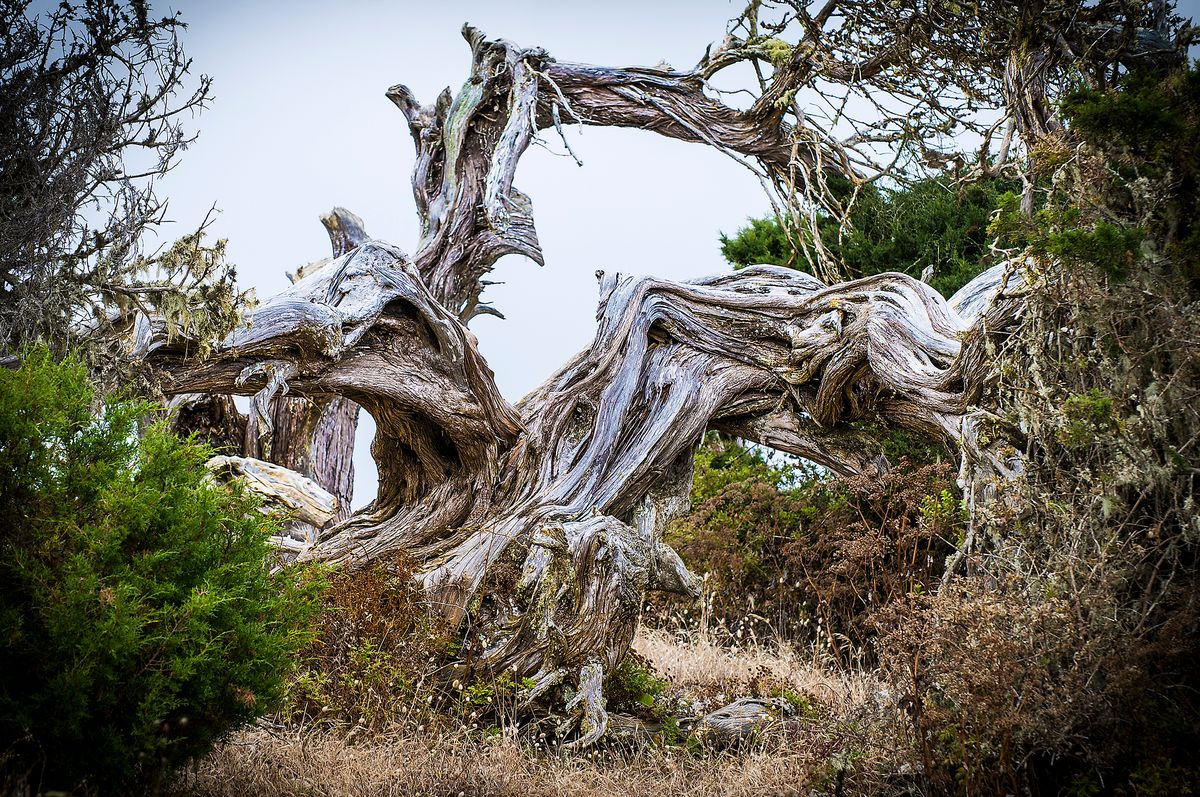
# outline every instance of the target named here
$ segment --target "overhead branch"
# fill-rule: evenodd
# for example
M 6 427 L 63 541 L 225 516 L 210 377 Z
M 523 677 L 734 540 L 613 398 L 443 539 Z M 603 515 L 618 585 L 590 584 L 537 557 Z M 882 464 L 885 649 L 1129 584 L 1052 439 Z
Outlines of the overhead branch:
M 805 170 L 849 168 L 833 151 L 809 152 L 810 147 L 823 147 L 818 137 L 808 137 L 814 144 L 797 147 L 793 127 L 783 120 L 783 107 L 758 106 L 748 111 L 734 109 L 706 95 L 702 71 L 681 72 L 667 68 L 614 68 L 558 62 L 540 48 L 525 49 L 505 40 L 487 40 L 481 31 L 466 25 L 462 31 L 472 50 L 471 75 L 456 95 L 445 89 L 431 106 L 422 106 L 406 86 L 394 85 L 386 94 L 406 117 L 417 153 L 412 182 L 423 233 L 412 260 L 437 300 L 466 320 L 493 309 L 479 302 L 483 278 L 502 255 L 521 254 L 542 265 L 543 259 L 533 222 L 531 200 L 512 185 L 517 163 L 538 131 L 568 123 L 645 129 L 680 140 L 714 146 L 768 179 L 790 179 L 797 159 L 805 161 Z

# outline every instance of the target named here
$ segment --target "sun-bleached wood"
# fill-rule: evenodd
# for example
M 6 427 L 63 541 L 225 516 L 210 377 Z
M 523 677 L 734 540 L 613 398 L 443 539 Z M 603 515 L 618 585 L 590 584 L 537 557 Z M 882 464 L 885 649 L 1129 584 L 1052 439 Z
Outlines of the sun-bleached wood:
M 582 745 L 596 740 L 606 727 L 602 680 L 628 651 L 646 594 L 655 589 L 697 596 L 700 583 L 662 537 L 667 524 L 688 505 L 693 454 L 705 431 L 714 428 L 806 457 L 841 473 L 856 473 L 881 460 L 879 445 L 856 422 L 880 420 L 939 439 L 964 463 L 959 477 L 969 497 L 991 495 L 1020 474 L 1017 458 L 981 445 L 971 408 L 989 379 L 988 350 L 1020 310 L 1020 263 L 1000 263 L 947 301 L 924 283 L 894 272 L 830 286 L 803 272 L 767 265 L 688 283 L 601 273 L 594 342 L 515 406 L 503 398 L 466 322 L 493 309 L 479 299 L 485 277 L 500 256 L 519 252 L 541 263 L 530 200 L 512 185 L 519 157 L 539 130 L 567 120 L 650 129 L 671 137 L 718 147 L 770 170 L 795 154 L 776 114 L 730 109 L 703 94 L 701 72 L 590 67 L 556 62 L 542 50 L 526 50 L 466 28 L 473 59 L 471 77 L 456 96 L 447 91 L 425 108 L 402 86 L 387 92 L 406 117 L 418 153 L 412 181 L 423 233 L 414 256 L 368 236 L 356 216 L 338 210 L 327 219 L 336 257 L 301 268 L 290 287 L 264 303 L 203 362 L 190 358 L 186 342 L 147 320 L 138 324 L 134 351 L 156 366 L 165 392 L 251 395 L 259 435 L 271 428 L 268 410 L 280 396 L 351 400 L 375 417 L 379 493 L 373 504 L 323 528 L 299 557 L 361 566 L 401 552 L 413 562 L 431 605 L 463 633 L 462 661 L 488 672 L 510 671 L 533 680 L 523 699 L 530 706 L 560 700 Z
M 322 488 L 314 481 L 288 468 L 258 459 L 246 457 L 218 455 L 209 459 L 206 465 L 213 473 L 224 478 L 240 480 L 244 486 L 267 499 L 268 505 L 264 508 L 269 511 L 280 510 L 291 517 L 319 528 L 325 526 L 338 515 L 339 505 L 337 497 Z

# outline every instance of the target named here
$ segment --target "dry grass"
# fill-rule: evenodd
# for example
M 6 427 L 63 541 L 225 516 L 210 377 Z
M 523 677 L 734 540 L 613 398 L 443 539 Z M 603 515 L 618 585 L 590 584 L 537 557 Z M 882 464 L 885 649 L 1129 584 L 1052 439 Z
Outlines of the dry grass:
M 400 728 L 383 734 L 361 730 L 347 734 L 315 729 L 278 731 L 263 727 L 242 732 L 184 775 L 175 786 L 174 797 L 237 797 L 317 795 L 332 797 L 370 795 L 443 795 L 518 797 L 545 795 L 783 795 L 812 793 L 814 788 L 832 791 L 840 769 L 847 769 L 846 793 L 866 793 L 879 790 L 878 756 L 864 764 L 863 750 L 885 747 L 879 734 L 889 732 L 877 707 L 878 685 L 868 677 L 842 677 L 819 669 L 790 651 L 760 648 L 724 649 L 699 640 L 682 643 L 662 631 L 641 634 L 635 648 L 678 686 L 708 702 L 747 693 L 764 673 L 813 699 L 821 715 L 792 723 L 783 733 L 738 753 L 681 747 L 601 750 L 585 753 L 537 750 L 507 734 L 483 742 L 463 734 L 430 736 L 416 728 Z
M 651 750 L 636 755 L 574 756 L 534 755 L 511 740 L 501 739 L 486 744 L 447 739 L 425 739 L 410 735 L 391 734 L 362 744 L 352 744 L 326 733 L 278 737 L 257 729 L 239 735 L 182 780 L 175 794 L 193 797 L 242 797 L 306 795 L 352 796 L 451 795 L 498 797 L 548 795 L 734 795 L 795 794 L 811 783 L 816 761 L 802 752 L 697 757 Z
M 838 672 L 824 666 L 816 656 L 802 656 L 794 647 L 784 646 L 745 645 L 733 648 L 716 644 L 699 635 L 652 630 L 641 630 L 633 648 L 648 660 L 677 687 L 698 697 L 704 702 L 721 702 L 754 690 L 755 683 L 766 675 L 823 705 L 832 713 L 843 714 L 875 701 L 883 692 L 883 685 L 867 674 Z

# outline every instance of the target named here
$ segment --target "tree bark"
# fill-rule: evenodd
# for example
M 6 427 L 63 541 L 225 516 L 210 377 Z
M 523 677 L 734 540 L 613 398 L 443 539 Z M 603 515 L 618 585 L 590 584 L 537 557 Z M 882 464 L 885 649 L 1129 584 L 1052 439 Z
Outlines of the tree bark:
M 354 478 L 353 455 L 359 408 L 354 402 L 340 396 L 289 397 L 275 393 L 262 408 L 256 401 L 246 427 L 244 451 L 247 456 L 278 464 L 304 475 L 336 498 L 336 520 L 345 520 L 350 514 L 353 496 Z M 338 257 L 369 240 L 362 219 L 340 206 L 320 218 L 330 238 L 333 256 Z M 320 526 L 298 519 L 288 526 L 292 535 L 312 543 Z M 309 266 L 287 276 L 293 280 L 303 276 Z
M 170 345 L 155 351 L 169 392 L 253 392 L 260 403 L 286 385 L 297 395 L 345 395 L 372 412 L 379 428 L 372 450 L 380 469 L 380 495 L 373 505 L 326 529 L 301 557 L 362 565 L 399 550 L 423 564 L 418 577 L 441 614 L 465 630 L 464 657 L 475 666 L 531 676 L 538 695 L 593 664 L 610 671 L 629 648 L 646 591 L 656 588 L 697 595 L 697 580 L 661 538 L 667 521 L 686 506 L 693 450 L 707 427 L 721 426 L 844 472 L 857 472 L 869 461 L 850 422 L 878 417 L 963 447 L 964 463 L 995 463 L 996 455 L 975 446 L 967 409 L 986 373 L 987 328 L 1003 328 L 1012 304 L 992 299 L 985 314 L 966 318 L 924 284 L 895 273 L 828 287 L 800 272 L 766 265 L 692 284 L 614 277 L 603 279 L 599 329 L 594 343 L 514 408 L 501 397 L 470 333 L 453 313 L 434 301 L 415 266 L 398 249 L 372 241 L 325 265 L 264 306 L 206 363 L 174 358 Z M 964 290 L 997 289 L 1009 273 L 998 267 Z M 593 718 L 584 739 L 603 724 Z M 598 716 L 590 703 L 581 714 Z
M 1019 309 L 1017 264 L 991 268 L 948 302 L 927 285 L 897 273 L 829 286 L 799 271 L 763 265 L 689 284 L 601 273 L 595 341 L 514 407 L 501 396 L 465 322 L 490 308 L 479 300 L 483 277 L 502 254 L 521 253 L 541 262 L 529 199 L 511 185 L 517 161 L 536 132 L 566 115 L 586 123 L 636 126 L 753 157 L 764 170 L 796 157 L 776 116 L 732 110 L 703 95 L 700 75 L 660 69 L 612 69 L 565 64 L 466 28 L 473 55 L 472 75 L 456 97 L 445 91 L 432 107 L 421 108 L 403 86 L 387 93 L 406 115 L 418 151 L 413 181 L 423 232 L 415 257 L 366 236 L 356 218 L 337 210 L 329 227 L 336 257 L 303 269 L 291 287 L 265 303 L 204 362 L 190 359 L 185 341 L 143 330 L 137 350 L 157 367 L 166 393 L 238 393 L 254 396 L 250 435 L 279 440 L 269 452 L 314 468 L 313 408 L 277 403 L 284 393 L 333 407 L 338 397 L 368 410 L 378 425 L 372 450 L 381 478 L 375 503 L 323 528 L 300 558 L 364 565 L 400 550 L 419 564 L 418 577 L 435 609 L 463 630 L 462 662 L 470 667 L 531 677 L 526 702 L 562 699 L 564 685 L 576 688 L 566 710 L 577 717 L 580 745 L 596 740 L 607 725 L 600 683 L 629 649 L 645 594 L 653 588 L 698 596 L 698 581 L 661 537 L 669 520 L 687 507 L 694 449 L 709 427 L 812 459 L 841 473 L 858 473 L 878 457 L 879 449 L 853 422 L 876 418 L 941 439 L 962 454 L 964 488 L 974 496 L 1019 473 L 1019 462 L 980 445 L 971 408 L 989 378 L 987 350 Z M 291 430 L 309 446 L 294 455 Z
M 266 497 L 269 503 L 264 509 L 269 512 L 281 508 L 301 521 L 319 528 L 324 526 L 339 514 L 337 498 L 311 480 L 285 467 L 253 458 L 220 455 L 210 459 L 206 464 L 213 473 L 224 478 L 236 478 L 241 480 L 257 493 Z
M 226 455 L 277 464 L 309 480 L 333 497 L 333 519 L 344 520 L 350 515 L 353 497 L 354 477 L 353 455 L 359 408 L 354 402 L 340 396 L 307 396 L 290 398 L 278 392 L 263 396 L 252 404 L 249 415 L 242 415 L 229 394 L 195 393 L 175 395 L 171 403 L 175 431 L 182 435 L 194 434 L 219 453 L 212 466 L 228 471 Z M 342 255 L 368 240 L 361 218 L 342 207 L 320 217 L 329 235 L 334 257 Z M 317 524 L 303 511 L 287 524 L 287 532 L 294 540 L 312 544 L 318 530 L 332 519 L 326 516 Z M 302 267 L 288 277 L 292 280 L 304 275 L 309 267 Z M 238 469 L 233 475 L 245 477 Z

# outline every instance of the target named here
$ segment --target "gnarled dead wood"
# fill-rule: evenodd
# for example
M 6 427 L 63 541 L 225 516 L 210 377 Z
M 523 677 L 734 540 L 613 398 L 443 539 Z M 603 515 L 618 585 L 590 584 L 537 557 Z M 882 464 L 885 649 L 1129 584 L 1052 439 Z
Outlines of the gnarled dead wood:
M 288 537 L 302 544 L 315 540 L 317 530 L 332 519 L 345 520 L 350 514 L 354 482 L 353 454 L 359 407 L 342 396 L 310 396 L 288 397 L 285 390 L 258 393 L 248 416 L 238 411 L 230 395 L 206 393 L 178 394 L 170 402 L 175 430 L 183 435 L 194 434 L 221 454 L 266 461 L 298 473 L 334 497 L 335 515 L 316 522 L 295 514 L 286 529 Z M 320 218 L 329 235 L 334 257 L 341 255 L 369 240 L 360 217 L 343 208 L 335 208 Z M 135 337 L 135 354 L 142 355 L 162 341 L 156 338 L 156 324 L 141 317 Z M 328 261 L 303 266 L 287 276 L 292 281 Z M 165 328 L 158 328 L 157 335 L 165 335 Z
M 948 302 L 926 284 L 897 273 L 832 285 L 795 270 L 765 265 L 691 283 L 601 274 L 595 341 L 514 407 L 502 397 L 465 321 L 489 308 L 480 303 L 481 278 L 502 254 L 521 253 L 541 262 L 528 199 L 511 185 L 517 161 L 537 130 L 567 116 L 587 123 L 638 126 L 750 156 L 763 170 L 797 154 L 781 150 L 780 118 L 728 109 L 705 96 L 698 75 L 658 69 L 616 70 L 565 64 L 466 28 L 473 55 L 472 75 L 457 96 L 446 92 L 425 109 L 401 86 L 388 92 L 407 118 L 418 151 L 413 181 L 423 232 L 415 257 L 364 235 L 361 223 L 344 212 L 334 215 L 335 258 L 303 268 L 289 288 L 263 304 L 204 361 L 191 359 L 186 341 L 143 322 L 136 348 L 158 368 L 165 392 L 252 395 L 260 440 L 281 396 L 323 402 L 337 396 L 366 408 L 378 424 L 372 451 L 381 477 L 378 496 L 372 505 L 324 528 L 301 557 L 361 565 L 400 550 L 419 564 L 417 576 L 437 610 L 464 630 L 463 658 L 470 666 L 530 676 L 529 702 L 575 690 L 567 707 L 585 744 L 604 732 L 606 717 L 600 684 L 629 648 L 645 594 L 651 588 L 697 595 L 698 581 L 661 537 L 668 521 L 687 506 L 694 449 L 707 428 L 718 428 L 803 456 L 844 474 L 861 472 L 880 452 L 854 422 L 876 418 L 930 435 L 963 452 L 965 489 L 976 491 L 975 473 L 1004 462 L 979 446 L 969 409 L 988 378 L 987 346 L 1017 313 L 1018 268 L 1008 263 L 986 272 Z
M 613 276 L 603 278 L 598 330 L 594 343 L 514 408 L 501 397 L 471 335 L 453 313 L 433 300 L 415 266 L 395 247 L 370 241 L 315 270 L 254 312 L 250 325 L 233 333 L 209 362 L 174 359 L 170 343 L 155 350 L 166 388 L 173 392 L 273 393 L 286 385 L 292 395 L 345 395 L 370 411 L 379 427 L 373 448 L 381 476 L 379 498 L 372 506 L 325 530 L 302 557 L 360 564 L 401 549 L 423 564 L 419 575 L 433 602 L 452 623 L 471 617 L 467 642 L 476 665 L 523 673 L 540 682 L 614 667 L 629 647 L 645 592 L 653 587 L 695 594 L 697 581 L 660 537 L 668 520 L 685 506 L 693 450 L 707 427 L 721 425 L 845 472 L 858 472 L 868 461 L 849 422 L 877 417 L 939 437 L 955 448 L 964 443 L 964 415 L 987 362 L 973 353 L 1002 300 L 970 323 L 925 284 L 899 274 L 887 274 L 829 287 L 798 271 L 766 265 L 690 284 Z M 1000 284 L 1007 272 L 998 268 L 965 289 L 969 295 Z M 599 725 L 598 701 L 579 705 L 590 733 Z
M 315 482 L 285 467 L 253 458 L 219 455 L 210 459 L 206 464 L 209 469 L 221 477 L 240 480 L 247 488 L 267 498 L 268 504 L 263 508 L 269 511 L 281 510 L 299 520 L 320 528 L 338 515 L 338 499 Z
M 794 713 L 791 704 L 784 698 L 741 698 L 702 717 L 698 723 L 698 730 L 702 737 L 711 743 L 720 746 L 730 746 L 749 741 L 762 734 L 781 728 L 785 718 Z
M 541 48 L 522 48 L 508 41 L 487 39 L 482 32 L 468 25 L 462 31 L 472 51 L 472 73 L 456 96 L 446 88 L 431 106 L 422 106 L 406 86 L 394 85 L 386 94 L 406 116 L 418 156 L 411 181 L 423 231 L 413 261 L 435 298 L 465 321 L 478 314 L 498 312 L 480 300 L 481 280 L 503 254 L 522 254 L 542 265 L 543 260 L 534 225 L 531 200 L 512 185 L 517 163 L 539 130 L 571 123 L 640 128 L 678 139 L 713 146 L 737 158 L 762 176 L 785 174 L 796 158 L 807 160 L 810 168 L 849 168 L 832 153 L 795 148 L 792 128 L 783 119 L 782 107 L 766 102 L 741 112 L 705 95 L 703 82 L 713 69 L 702 65 L 691 71 L 647 67 L 611 68 L 558 62 Z

